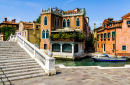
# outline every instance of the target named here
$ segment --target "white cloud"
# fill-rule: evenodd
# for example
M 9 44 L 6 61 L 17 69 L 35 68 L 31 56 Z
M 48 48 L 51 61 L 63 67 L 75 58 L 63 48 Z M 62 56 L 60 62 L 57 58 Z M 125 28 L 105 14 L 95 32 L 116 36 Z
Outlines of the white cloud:
M 74 0 L 70 0 L 66 2 L 65 2 L 64 6 L 65 5 L 73 1 L 76 1 Z

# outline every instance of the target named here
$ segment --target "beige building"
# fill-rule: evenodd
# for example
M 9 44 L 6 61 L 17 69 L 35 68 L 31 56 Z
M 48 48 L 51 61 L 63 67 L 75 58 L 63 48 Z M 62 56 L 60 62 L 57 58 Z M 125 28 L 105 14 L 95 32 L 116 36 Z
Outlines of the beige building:
M 39 41 L 40 39 L 40 24 L 35 22 L 34 20 L 33 23 L 25 22 L 20 21 L 19 24 L 19 30 L 17 30 L 17 34 L 18 32 L 19 34 L 30 42 L 33 43 L 35 43 L 40 44 L 37 42 L 41 42 Z

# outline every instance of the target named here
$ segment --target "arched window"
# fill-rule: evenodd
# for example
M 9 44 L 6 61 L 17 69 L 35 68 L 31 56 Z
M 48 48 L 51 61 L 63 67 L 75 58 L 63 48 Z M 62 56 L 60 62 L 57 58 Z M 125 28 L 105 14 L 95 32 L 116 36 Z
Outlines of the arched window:
M 59 18 L 55 18 L 55 26 L 59 26 Z
M 59 26 L 59 18 L 57 18 L 57 26 Z
M 47 17 L 45 15 L 44 21 L 44 25 L 47 25 Z
M 70 27 L 70 21 L 71 20 L 67 19 L 67 27 Z
M 64 18 L 63 23 L 63 27 L 66 27 L 66 20 Z
M 70 44 L 63 44 L 62 47 L 62 51 L 65 52 L 72 52 L 72 45 Z
M 56 22 L 57 24 L 57 21 L 56 16 L 55 18 L 55 26 L 57 26 Z
M 56 44 L 52 44 L 52 51 L 55 52 L 60 52 L 60 44 L 54 43 Z
M 46 38 L 49 38 L 49 30 L 47 28 L 46 33 Z
M 45 36 L 45 30 L 43 30 L 42 33 L 42 37 L 44 40 Z
M 78 17 L 76 20 L 76 26 L 80 26 L 80 19 Z

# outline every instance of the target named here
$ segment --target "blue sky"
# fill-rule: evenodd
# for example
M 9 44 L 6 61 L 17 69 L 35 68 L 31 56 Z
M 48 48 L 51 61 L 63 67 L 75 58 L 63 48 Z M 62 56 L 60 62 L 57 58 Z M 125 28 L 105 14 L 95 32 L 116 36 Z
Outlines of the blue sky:
M 87 13 L 86 16 L 89 17 L 90 20 L 89 20 L 92 31 L 93 29 L 93 24 L 96 23 L 96 27 L 99 27 L 102 22 L 106 19 L 110 17 L 114 18 L 114 20 L 120 20 L 122 16 L 130 12 L 130 4 L 129 6 L 130 0 L 0 0 L 0 11 L 1 9 L 0 16 L 0 22 L 4 21 L 4 17 L 7 17 L 8 19 L 9 20 L 16 19 L 16 22 L 23 21 L 27 21 L 25 22 L 36 20 L 40 14 L 41 7 L 44 10 L 48 9 L 50 6 L 55 7 L 57 7 L 65 11 L 70 10 L 72 10 L 78 7 L 81 8 L 85 8 Z

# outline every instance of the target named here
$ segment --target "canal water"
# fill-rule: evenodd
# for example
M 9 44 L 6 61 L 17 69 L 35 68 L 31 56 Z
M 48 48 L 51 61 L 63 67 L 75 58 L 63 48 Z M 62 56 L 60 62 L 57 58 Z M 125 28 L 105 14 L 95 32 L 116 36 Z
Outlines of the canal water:
M 130 59 L 125 62 L 96 62 L 94 61 L 90 58 L 85 58 L 85 59 L 73 61 L 60 60 L 56 60 L 55 64 L 56 62 L 56 66 L 58 64 L 62 64 L 66 66 L 95 66 L 108 67 L 121 67 L 122 65 L 122 67 L 126 65 L 130 65 Z

